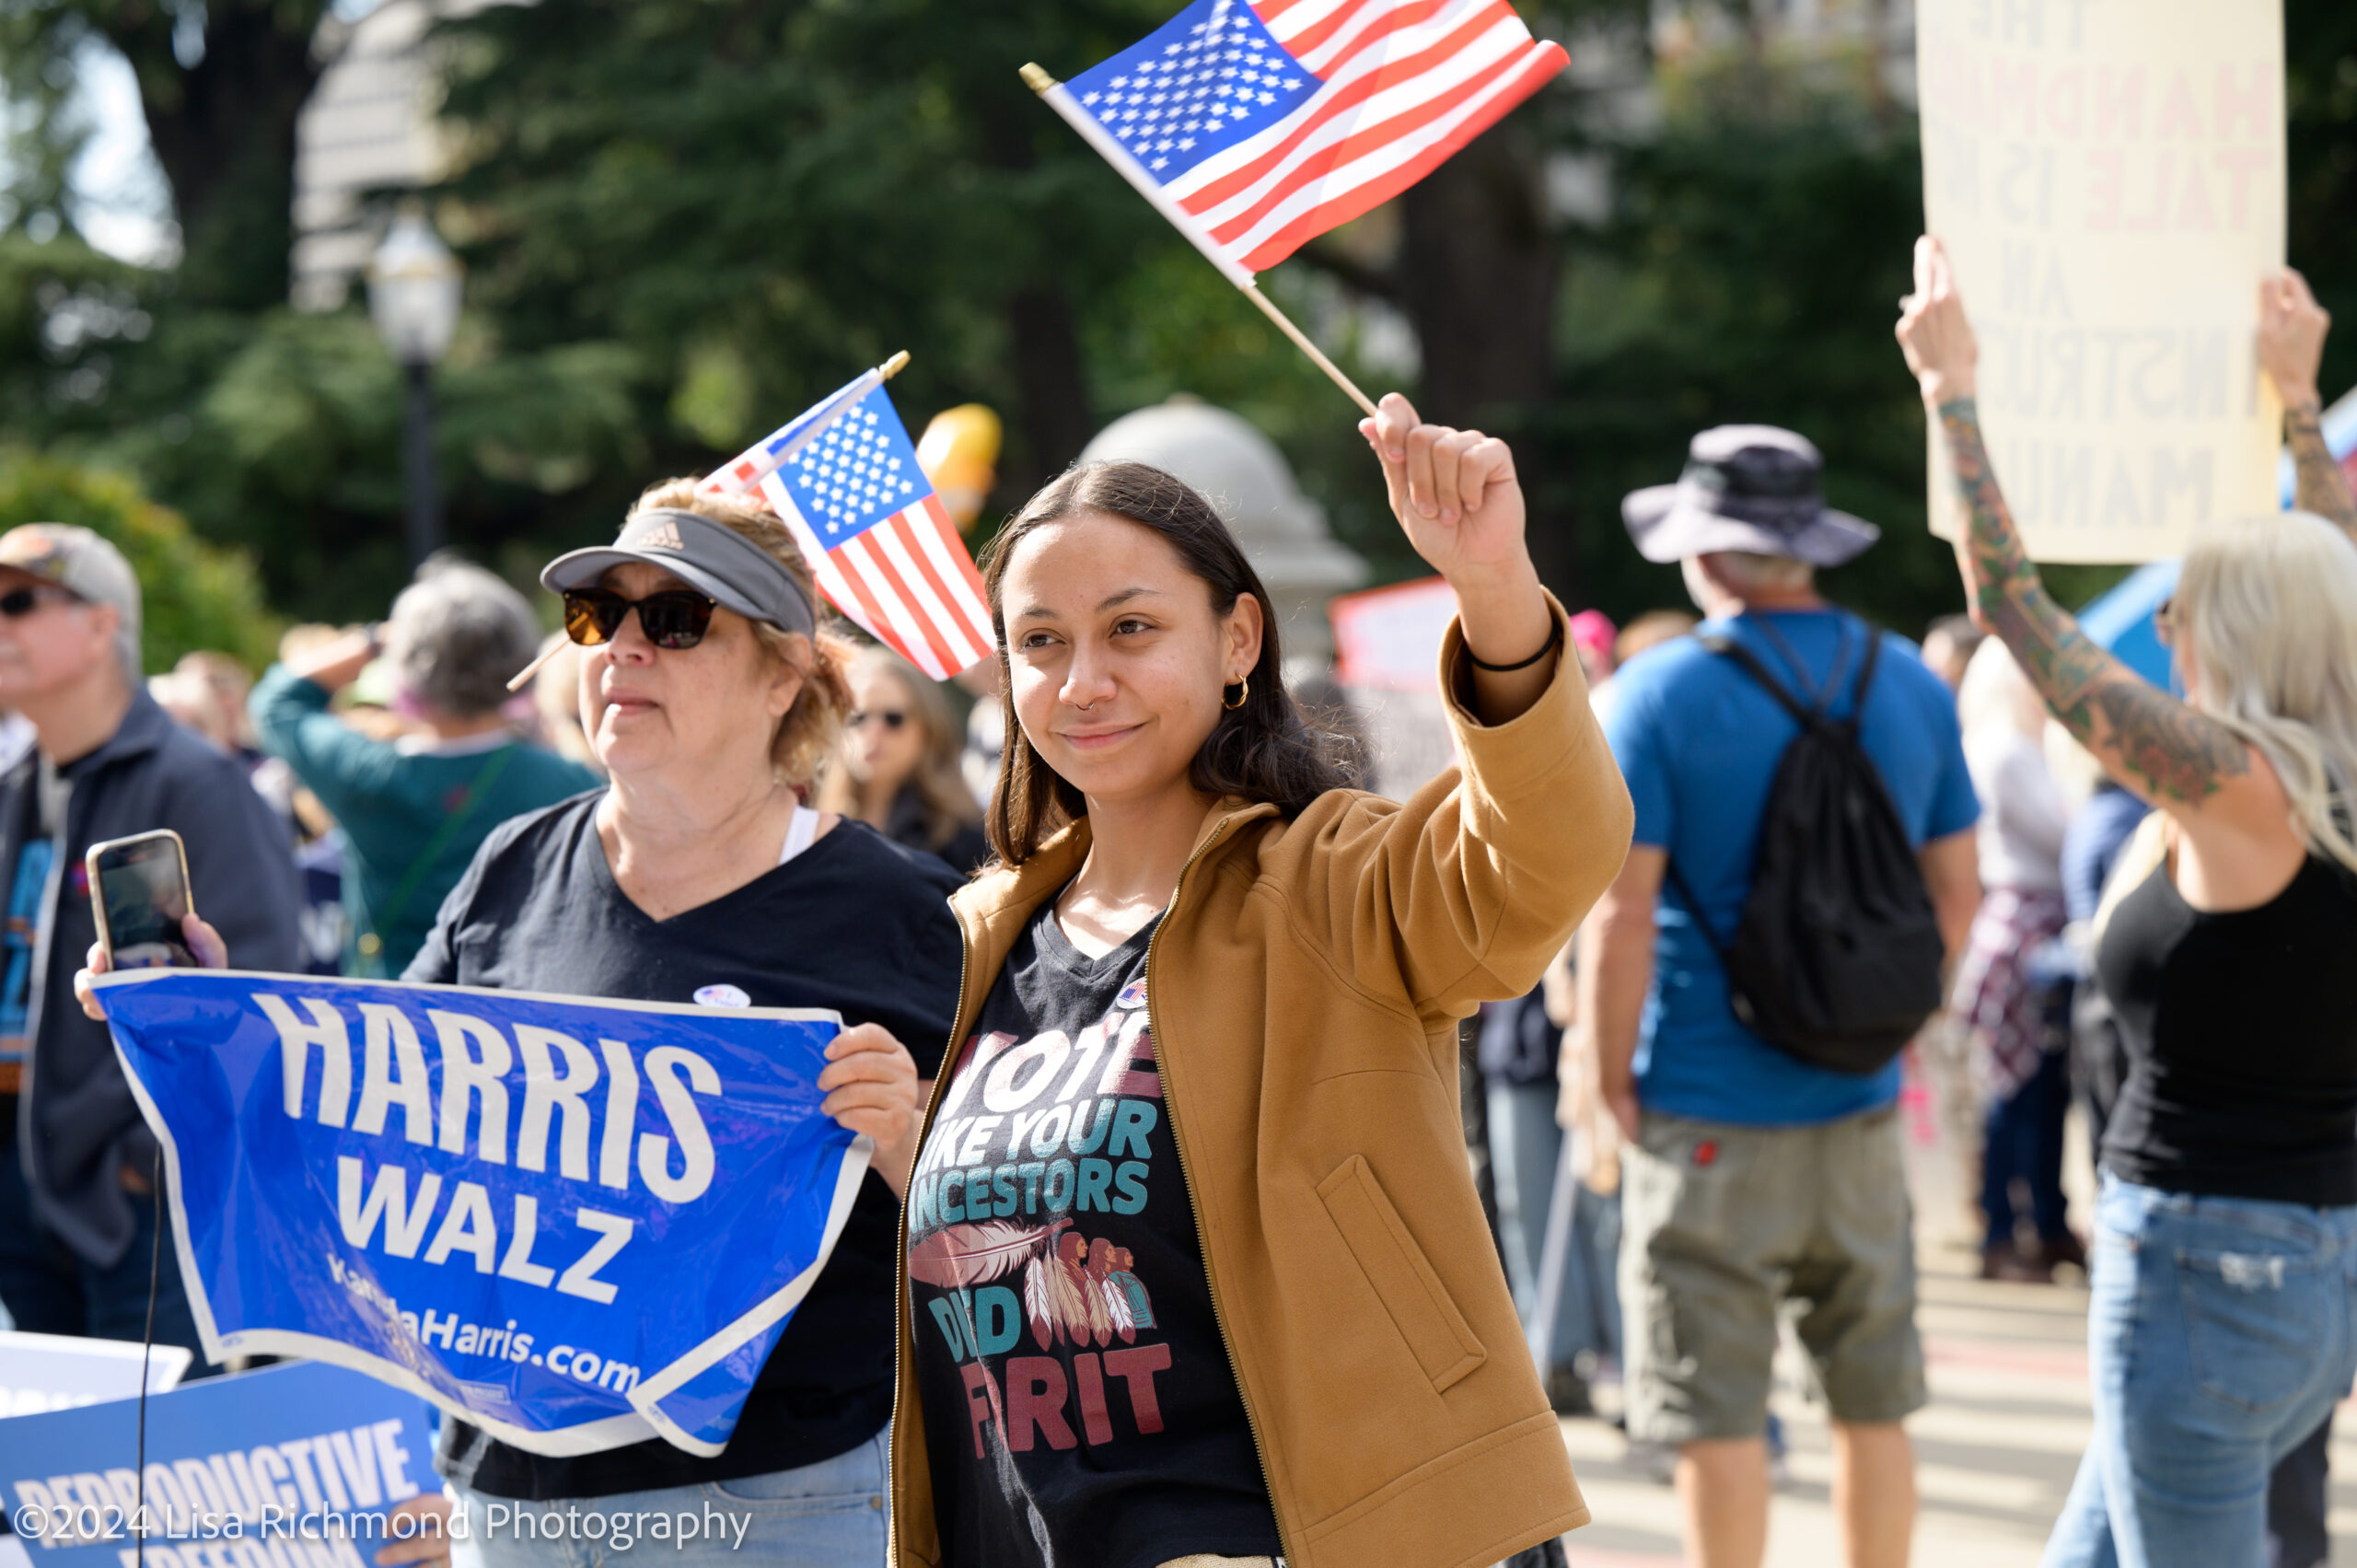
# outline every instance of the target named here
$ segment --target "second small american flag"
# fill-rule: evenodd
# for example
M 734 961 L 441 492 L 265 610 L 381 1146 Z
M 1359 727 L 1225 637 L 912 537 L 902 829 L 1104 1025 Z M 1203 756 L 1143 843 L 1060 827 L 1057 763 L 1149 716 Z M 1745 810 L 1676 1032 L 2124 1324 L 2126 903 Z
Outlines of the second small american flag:
M 795 536 L 811 565 L 819 587 L 842 613 L 937 679 L 953 676 L 990 654 L 995 645 L 983 586 L 950 517 L 920 467 L 907 432 L 880 381 L 857 401 L 830 413 L 841 392 L 747 454 L 744 463 L 792 436 L 800 437 L 785 459 L 757 480 L 761 493 Z M 814 436 L 801 434 L 813 416 L 825 422 Z

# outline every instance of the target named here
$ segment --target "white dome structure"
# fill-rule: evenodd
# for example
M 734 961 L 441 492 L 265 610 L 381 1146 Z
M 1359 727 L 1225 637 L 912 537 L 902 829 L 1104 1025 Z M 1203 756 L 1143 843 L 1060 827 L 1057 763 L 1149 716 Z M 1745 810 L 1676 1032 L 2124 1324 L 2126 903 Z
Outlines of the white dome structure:
M 1333 647 L 1325 603 L 1335 594 L 1362 586 L 1370 575 L 1364 560 L 1330 537 L 1322 507 L 1302 494 L 1291 468 L 1274 444 L 1253 424 L 1233 412 L 1183 395 L 1114 420 L 1080 454 L 1081 462 L 1121 459 L 1152 464 L 1187 482 L 1208 498 L 1230 526 L 1269 590 L 1287 656 L 1288 676 L 1330 666 Z

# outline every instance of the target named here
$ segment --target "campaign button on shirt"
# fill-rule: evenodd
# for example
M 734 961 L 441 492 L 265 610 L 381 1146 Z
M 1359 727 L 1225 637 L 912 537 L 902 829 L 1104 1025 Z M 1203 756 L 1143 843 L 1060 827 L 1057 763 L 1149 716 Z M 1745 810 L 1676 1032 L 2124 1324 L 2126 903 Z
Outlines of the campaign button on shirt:
M 750 998 L 745 991 L 736 985 L 728 983 L 716 983 L 703 986 L 694 992 L 692 999 L 697 1005 L 714 1007 L 746 1008 L 750 1006 Z

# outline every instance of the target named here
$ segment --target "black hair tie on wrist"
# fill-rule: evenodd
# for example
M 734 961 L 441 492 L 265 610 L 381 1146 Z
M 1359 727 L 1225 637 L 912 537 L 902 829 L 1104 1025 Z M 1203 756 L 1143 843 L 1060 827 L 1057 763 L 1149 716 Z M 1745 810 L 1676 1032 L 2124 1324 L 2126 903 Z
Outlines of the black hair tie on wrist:
M 1559 618 L 1552 621 L 1549 638 L 1538 651 L 1522 660 L 1509 664 L 1493 664 L 1486 662 L 1471 653 L 1469 645 L 1466 648 L 1466 656 L 1476 668 L 1492 673 L 1511 673 L 1529 668 L 1557 650 L 1562 645 L 1563 624 Z

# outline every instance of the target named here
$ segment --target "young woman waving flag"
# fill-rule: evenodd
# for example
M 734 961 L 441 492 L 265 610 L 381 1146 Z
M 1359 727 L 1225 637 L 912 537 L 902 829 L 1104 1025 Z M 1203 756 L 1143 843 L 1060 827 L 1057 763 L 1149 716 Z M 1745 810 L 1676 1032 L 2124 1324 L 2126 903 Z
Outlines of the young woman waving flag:
M 985 574 L 1000 643 L 1008 743 L 988 825 L 1003 865 L 955 896 L 967 956 L 957 1025 L 910 1187 L 893 1459 L 894 1564 L 974 1567 L 1081 1562 L 1114 1568 L 1281 1556 L 1297 1568 L 1450 1568 L 1504 1559 L 1587 1518 L 1469 1179 L 1457 1104 L 1457 1023 L 1481 1001 L 1523 995 L 1621 863 L 1631 830 L 1627 795 L 1590 712 L 1561 608 L 1541 589 L 1524 543 L 1525 501 L 1503 442 L 1421 422 L 1396 394 L 1364 425 L 1409 539 L 1457 596 L 1440 669 L 1460 762 L 1401 804 L 1349 789 L 1336 752 L 1287 696 L 1267 593 L 1210 504 L 1171 475 L 1132 462 L 1075 468 L 1042 490 L 1004 530 Z

